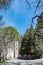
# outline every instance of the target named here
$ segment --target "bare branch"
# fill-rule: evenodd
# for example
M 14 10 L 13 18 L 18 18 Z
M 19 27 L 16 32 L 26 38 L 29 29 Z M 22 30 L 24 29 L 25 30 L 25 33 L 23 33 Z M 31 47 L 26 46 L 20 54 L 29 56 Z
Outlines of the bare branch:
M 34 23 L 33 20 L 38 17 L 41 17 L 37 15 L 32 18 L 32 23 Z
M 0 19 L 1 21 L 3 17 L 3 16 L 1 14 Z
M 3 16 L 1 14 L 0 19 L 0 27 L 2 27 L 5 23 L 6 22 L 2 21 Z
M 27 1 L 29 0 L 26 0 L 26 2 L 29 6 L 30 7 L 31 6 L 29 2 Z
M 36 12 L 38 7 L 39 7 L 41 0 L 39 0 L 37 4 L 36 9 L 34 13 L 34 16 Z
M 32 6 L 30 5 L 34 6 L 31 4 L 35 4 L 36 3 L 35 9 L 36 7 L 34 14 L 35 15 L 37 11 L 37 9 L 43 7 L 43 0 L 36 0 L 35 2 L 32 0 L 32 2 L 29 1 L 31 0 L 26 0 L 26 2 L 30 8 Z

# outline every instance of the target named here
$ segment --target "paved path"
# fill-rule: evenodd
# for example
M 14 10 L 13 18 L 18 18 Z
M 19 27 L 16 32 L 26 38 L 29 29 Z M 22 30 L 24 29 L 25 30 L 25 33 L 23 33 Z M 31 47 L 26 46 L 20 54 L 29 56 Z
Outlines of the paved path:
M 9 63 L 6 65 L 43 65 L 43 63 L 32 63 L 34 64 L 28 63 Z
M 25 60 L 15 59 L 11 59 L 7 61 L 9 63 L 6 65 L 43 65 L 43 59 L 31 60 Z
M 43 59 L 39 59 L 33 60 L 27 60 L 15 59 L 9 59 L 11 60 L 7 60 L 7 62 L 11 62 L 15 63 L 20 62 L 27 62 L 30 63 L 28 62 L 32 63 L 36 63 L 34 62 L 40 63 L 38 62 L 43 62 Z
M 7 63 L 7 65 L 16 65 L 13 63 Z

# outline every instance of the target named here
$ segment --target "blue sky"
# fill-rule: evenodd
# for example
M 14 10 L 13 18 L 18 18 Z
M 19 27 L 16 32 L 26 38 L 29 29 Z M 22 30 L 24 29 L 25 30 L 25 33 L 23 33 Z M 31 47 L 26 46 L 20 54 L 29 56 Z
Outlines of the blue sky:
M 33 17 L 35 9 L 35 7 L 29 8 L 29 7 L 25 1 L 26 0 L 15 0 L 11 5 L 9 9 L 1 11 L 0 12 L 1 15 L 3 15 L 3 21 L 7 22 L 5 24 L 5 26 L 12 26 L 16 28 L 20 34 L 24 34 L 27 28 L 29 28 L 31 23 L 31 18 Z M 38 9 L 36 14 L 38 14 L 43 10 L 38 11 Z M 36 22 L 35 20 L 34 27 L 36 23 Z M 33 3 L 31 6 L 34 5 Z M 35 1 L 36 0 L 34 0 L 34 1 Z

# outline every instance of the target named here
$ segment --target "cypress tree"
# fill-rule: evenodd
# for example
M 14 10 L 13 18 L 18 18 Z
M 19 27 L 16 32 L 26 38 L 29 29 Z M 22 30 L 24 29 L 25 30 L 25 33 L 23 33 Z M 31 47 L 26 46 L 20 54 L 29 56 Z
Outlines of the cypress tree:
M 27 29 L 25 34 L 24 35 L 23 39 L 22 40 L 21 47 L 19 52 L 22 57 L 26 59 L 34 59 L 37 58 L 35 57 L 40 58 L 39 53 L 40 55 L 40 51 L 38 46 L 39 45 L 35 43 L 35 33 L 33 27 L 33 25 L 31 23 L 30 29 Z

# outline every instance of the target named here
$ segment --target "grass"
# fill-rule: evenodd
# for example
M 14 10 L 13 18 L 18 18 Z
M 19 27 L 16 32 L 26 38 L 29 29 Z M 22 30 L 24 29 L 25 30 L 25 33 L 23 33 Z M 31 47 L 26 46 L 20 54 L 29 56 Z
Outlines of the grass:
M 0 62 L 0 65 L 6 65 L 6 62 Z

